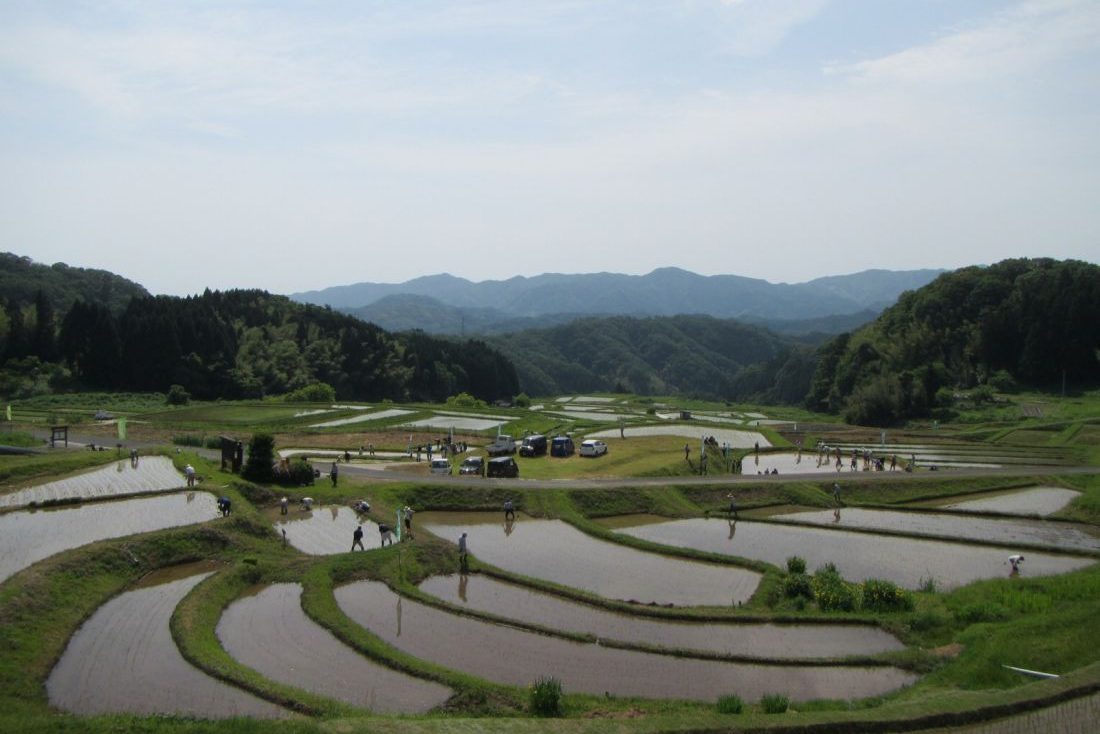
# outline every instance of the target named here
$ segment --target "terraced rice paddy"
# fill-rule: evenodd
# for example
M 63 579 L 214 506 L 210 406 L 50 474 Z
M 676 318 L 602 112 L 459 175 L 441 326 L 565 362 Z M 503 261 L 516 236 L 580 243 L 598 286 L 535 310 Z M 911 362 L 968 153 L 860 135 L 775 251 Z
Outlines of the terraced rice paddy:
M 927 514 L 915 511 L 899 511 L 853 508 L 844 508 L 837 519 L 833 510 L 804 511 L 772 516 L 774 520 L 822 525 L 837 528 L 851 527 L 899 532 L 914 535 L 976 540 L 1008 547 L 1022 545 L 1093 552 L 1100 552 L 1100 537 L 1093 534 L 1084 526 L 1038 520 L 997 519 L 961 516 L 945 513 Z
M 242 716 L 277 718 L 289 715 L 284 709 L 212 678 L 189 665 L 178 652 L 169 630 L 169 620 L 175 607 L 191 589 L 211 573 L 208 569 L 179 578 L 181 569 L 168 569 L 149 577 L 141 587 L 121 594 L 100 607 L 77 631 L 46 682 L 50 704 L 64 711 L 80 714 L 132 713 L 183 715 L 209 719 Z
M 567 691 L 664 699 L 671 698 L 711 701 L 732 691 L 751 701 L 768 692 L 785 691 L 799 700 L 814 698 L 858 698 L 881 694 L 915 682 L 915 675 L 890 667 L 786 666 L 720 662 L 610 648 L 566 640 L 455 615 L 400 597 L 380 582 L 360 581 L 335 589 L 336 601 L 348 617 L 391 645 L 415 657 L 499 683 L 524 686 L 545 675 L 557 676 Z
M 337 427 L 364 422 L 380 420 L 410 414 L 416 411 L 401 409 L 388 409 L 380 411 L 342 418 L 315 424 L 308 426 L 311 428 L 322 428 Z
M 447 430 L 454 429 L 458 430 L 475 431 L 490 430 L 506 423 L 508 419 L 479 418 L 447 415 L 437 415 L 402 424 L 403 427 L 418 429 L 426 429 Z
M 781 659 L 836 658 L 852 655 L 869 655 L 904 648 L 896 638 L 873 626 L 804 624 L 796 625 L 678 622 L 611 612 L 477 574 L 432 577 L 421 583 L 420 590 L 455 605 L 551 629 L 566 631 L 634 644 L 703 652 L 716 655 Z
M 520 515 L 517 522 L 506 526 L 498 513 L 424 513 L 417 518 L 420 527 L 438 536 L 456 543 L 462 532 L 468 532 L 469 552 L 478 559 L 511 572 L 584 590 L 607 598 L 656 604 L 729 606 L 749 599 L 759 583 L 760 574 L 741 568 L 681 560 L 641 551 L 593 538 L 560 520 L 536 520 Z
M 945 509 L 969 512 L 994 512 L 1006 514 L 1033 515 L 1051 515 L 1066 507 L 1075 499 L 1080 496 L 1080 492 L 1058 487 L 1038 487 L 1030 489 L 985 495 L 976 498 L 952 502 L 941 506 Z
M 315 506 L 312 511 L 304 512 L 291 506 L 288 515 L 280 516 L 278 509 L 269 510 L 265 513 L 274 523 L 276 532 L 284 532 L 288 543 L 302 552 L 313 555 L 328 555 L 351 551 L 354 531 L 358 525 L 363 524 L 364 536 L 364 545 L 368 548 L 380 546 L 377 525 L 365 518 L 361 519 L 355 511 L 348 507 L 332 505 L 328 506 Z
M 775 523 L 758 523 L 744 520 L 734 523 L 718 519 L 693 519 L 652 522 L 639 518 L 648 524 L 617 528 L 619 532 L 660 544 L 764 561 L 783 567 L 788 557 L 802 556 L 811 571 L 829 562 L 835 564 L 842 575 L 851 581 L 863 581 L 869 578 L 886 579 L 906 588 L 915 589 L 931 578 L 939 589 L 950 589 L 981 579 L 1009 575 L 1008 556 L 1016 552 L 1014 548 L 975 545 L 818 528 L 786 526 Z M 1024 575 L 1035 576 L 1066 573 L 1095 563 L 1089 558 L 1029 551 Z M 841 511 L 841 522 L 848 511 Z
M 234 658 L 271 679 L 354 705 L 385 713 L 422 713 L 445 702 L 452 692 L 445 686 L 387 668 L 366 658 L 345 645 L 305 615 L 300 605 L 301 585 L 284 582 L 256 590 L 255 594 L 240 598 L 226 609 L 217 627 L 217 635 L 223 646 Z
M 0 581 L 36 562 L 60 552 L 101 540 L 191 524 L 213 519 L 218 516 L 215 497 L 205 492 L 182 492 L 173 494 L 91 504 L 61 509 L 10 512 L 0 515 Z
M 709 425 L 705 426 L 697 426 L 681 424 L 664 425 L 625 427 L 624 432 L 627 437 L 654 436 L 673 436 L 686 439 L 691 449 L 692 456 L 697 456 L 700 441 L 703 436 L 713 436 L 719 444 L 726 443 L 737 449 L 751 448 L 757 444 L 763 449 L 772 445 L 760 432 L 720 428 Z M 586 434 L 586 438 L 619 438 L 619 428 L 614 428 Z
M 186 482 L 182 474 L 175 469 L 170 459 L 162 456 L 151 456 L 140 459 L 136 468 L 132 467 L 129 458 L 86 472 L 32 487 L 0 495 L 0 508 L 17 507 L 69 499 L 92 499 L 180 489 L 185 487 Z

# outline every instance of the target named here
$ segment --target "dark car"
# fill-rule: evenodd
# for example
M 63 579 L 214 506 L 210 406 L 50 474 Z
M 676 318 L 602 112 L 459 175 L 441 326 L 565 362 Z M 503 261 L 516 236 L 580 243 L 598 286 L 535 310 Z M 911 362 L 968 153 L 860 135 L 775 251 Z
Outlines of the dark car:
M 523 443 L 519 450 L 520 455 L 526 457 L 533 457 L 545 455 L 547 451 L 548 442 L 546 436 L 535 434 L 524 438 Z
M 487 464 L 487 477 L 508 477 L 513 478 L 519 476 L 519 468 L 514 458 L 510 456 L 491 458 Z
M 459 470 L 459 475 L 483 475 L 484 471 L 484 458 L 480 456 L 469 456 L 461 463 Z
M 559 436 L 552 439 L 550 452 L 551 456 L 560 457 L 565 457 L 573 455 L 575 448 L 573 440 L 567 436 Z

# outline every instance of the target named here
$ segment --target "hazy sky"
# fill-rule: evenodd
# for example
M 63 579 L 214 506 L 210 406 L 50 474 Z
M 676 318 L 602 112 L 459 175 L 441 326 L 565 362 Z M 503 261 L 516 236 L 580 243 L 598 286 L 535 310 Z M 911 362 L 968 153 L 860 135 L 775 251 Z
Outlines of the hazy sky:
M 383 2 L 0 1 L 0 248 L 44 262 L 111 269 L 159 293 L 185 294 L 210 288 L 257 287 L 282 293 L 362 281 L 395 282 L 444 271 L 476 281 L 552 272 L 647 272 L 663 265 L 791 282 L 872 268 L 953 267 L 1023 255 L 1100 260 L 1100 3 L 1096 0 L 779 0 Z

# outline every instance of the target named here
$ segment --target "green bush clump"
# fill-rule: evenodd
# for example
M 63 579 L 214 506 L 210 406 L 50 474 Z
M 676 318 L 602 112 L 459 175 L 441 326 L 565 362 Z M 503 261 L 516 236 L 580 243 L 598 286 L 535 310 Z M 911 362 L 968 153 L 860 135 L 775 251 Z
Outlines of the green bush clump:
M 766 694 L 762 696 L 760 703 L 765 713 L 772 714 L 777 714 L 786 712 L 789 707 L 789 700 L 788 696 L 781 694 Z
M 911 594 L 890 581 L 877 579 L 867 579 L 863 586 L 863 592 L 862 605 L 864 609 L 883 612 L 906 611 L 912 611 L 914 607 L 914 600 Z
M 785 596 L 789 598 L 794 598 L 799 597 L 809 599 L 814 598 L 814 591 L 811 582 L 810 577 L 804 573 L 794 573 L 786 576 L 783 580 L 783 591 Z
M 286 394 L 281 398 L 286 402 L 300 402 L 323 403 L 332 402 L 336 400 L 336 391 L 331 385 L 321 382 L 317 382 L 301 387 Z
M 786 563 L 788 573 L 793 574 L 805 574 L 807 567 L 805 559 L 798 556 L 794 556 L 787 558 Z
M 826 611 L 852 611 L 857 607 L 855 590 L 842 579 L 832 564 L 828 565 L 817 571 L 812 580 L 814 598 L 821 610 Z
M 743 712 L 744 704 L 740 697 L 734 694 L 721 696 L 717 702 L 717 709 L 719 713 L 726 714 L 739 714 Z
M 545 717 L 552 717 L 561 715 L 561 707 L 562 689 L 560 680 L 552 676 L 538 678 L 530 688 L 529 699 L 529 709 L 532 714 Z

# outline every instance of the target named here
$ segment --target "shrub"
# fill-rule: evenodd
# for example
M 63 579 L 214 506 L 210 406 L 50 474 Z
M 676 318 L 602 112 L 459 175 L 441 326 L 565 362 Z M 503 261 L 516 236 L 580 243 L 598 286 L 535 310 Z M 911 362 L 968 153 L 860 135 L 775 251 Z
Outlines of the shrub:
M 529 396 L 525 393 L 520 393 L 513 398 L 513 404 L 518 407 L 524 408 L 528 408 L 531 404 L 531 400 Z
M 998 370 L 990 376 L 988 383 L 994 390 L 1004 393 L 1014 393 L 1017 389 L 1017 384 L 1013 376 L 1007 370 Z
M 868 610 L 885 612 L 902 611 L 911 611 L 914 607 L 914 600 L 910 593 L 897 587 L 894 583 L 886 580 L 868 579 L 863 585 L 863 607 Z
M 810 577 L 804 573 L 794 573 L 786 576 L 783 580 L 783 589 L 784 595 L 790 598 L 799 597 L 810 599 L 814 598 L 814 591 L 811 582 Z
M 197 436 L 190 434 L 173 436 L 172 441 L 174 445 L 194 447 L 200 447 L 204 446 L 204 438 L 201 436 Z
M 561 712 L 561 700 L 562 694 L 561 681 L 552 676 L 538 678 L 530 688 L 529 701 L 529 709 L 532 714 L 545 717 L 559 716 Z
M 269 434 L 254 434 L 249 442 L 247 460 L 242 470 L 242 477 L 255 482 L 265 483 L 273 480 L 273 465 L 275 457 L 274 448 L 275 444 L 274 437 Z
M 762 696 L 760 703 L 765 713 L 772 714 L 777 714 L 786 712 L 789 707 L 789 700 L 788 696 L 781 694 L 766 694 Z
M 814 598 L 821 610 L 826 611 L 853 611 L 856 606 L 856 597 L 854 589 L 842 579 L 831 563 L 823 568 L 818 570 L 813 577 L 812 584 Z
M 726 714 L 738 714 L 742 713 L 744 706 L 742 699 L 738 696 L 734 694 L 719 697 L 717 704 L 717 709 L 719 713 Z
M 187 405 L 191 397 L 189 392 L 181 385 L 173 384 L 170 387 L 166 396 L 166 402 L 170 405 Z
M 935 580 L 932 576 L 926 578 L 922 576 L 919 581 L 918 588 L 921 591 L 925 593 L 936 593 L 937 589 L 937 585 Z
M 282 399 L 287 402 L 331 402 L 336 400 L 336 392 L 334 388 L 326 383 L 322 382 L 317 382 L 299 388 L 284 395 Z
M 1010 614 L 1009 610 L 999 604 L 991 602 L 980 602 L 965 606 L 954 614 L 957 619 L 966 624 L 972 624 L 984 622 L 996 622 L 1003 621 L 1009 618 Z
M 794 556 L 787 558 L 786 563 L 788 573 L 793 574 L 805 574 L 807 568 L 805 559 L 798 556 Z

